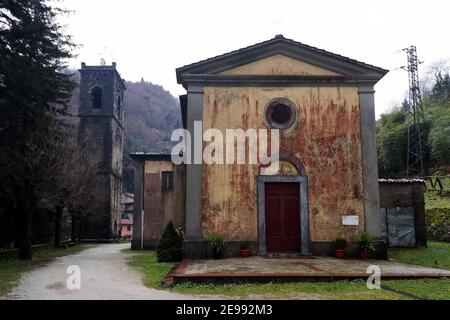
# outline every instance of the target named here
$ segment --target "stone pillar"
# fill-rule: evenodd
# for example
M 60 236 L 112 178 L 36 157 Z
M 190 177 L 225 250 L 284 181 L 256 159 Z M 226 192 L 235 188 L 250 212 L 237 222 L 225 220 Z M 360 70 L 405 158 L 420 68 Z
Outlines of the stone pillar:
M 359 95 L 362 154 L 363 182 L 365 221 L 365 226 L 366 232 L 376 240 L 376 245 L 377 249 L 376 256 L 383 259 L 386 255 L 385 242 L 381 235 L 379 208 L 379 194 L 378 171 L 377 157 L 376 134 L 375 106 L 374 99 L 374 89 L 372 84 L 360 84 L 358 93 Z
M 196 85 L 189 85 L 187 99 L 187 129 L 191 135 L 191 164 L 186 164 L 186 237 L 184 247 L 186 258 L 204 258 L 206 254 L 206 247 L 202 237 L 201 223 L 202 213 L 202 206 L 201 202 L 202 196 L 202 164 L 194 164 L 195 153 L 194 132 L 194 122 L 203 120 L 203 87 Z M 204 134 L 201 130 L 200 135 Z

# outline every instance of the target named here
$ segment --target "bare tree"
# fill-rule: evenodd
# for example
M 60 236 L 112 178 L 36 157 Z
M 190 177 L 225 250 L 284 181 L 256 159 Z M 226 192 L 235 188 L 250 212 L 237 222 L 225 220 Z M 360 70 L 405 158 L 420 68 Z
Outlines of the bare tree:
M 93 155 L 88 145 L 83 141 L 77 141 L 76 123 L 73 117 L 68 115 L 57 124 L 60 128 L 59 135 L 52 137 L 53 141 L 45 151 L 46 155 L 45 177 L 43 181 L 43 195 L 41 199 L 40 204 L 54 213 L 54 243 L 55 247 L 60 247 L 61 243 L 61 231 L 64 209 L 70 213 L 72 221 L 72 240 L 77 241 L 80 237 L 80 225 L 84 218 L 89 214 L 93 214 L 103 206 L 105 200 L 101 191 L 102 187 L 106 181 L 106 177 L 99 170 L 99 163 Z
M 66 182 L 68 193 L 64 204 L 71 214 L 72 220 L 72 241 L 79 241 L 81 236 L 81 229 L 82 223 L 88 215 L 93 214 L 102 209 L 107 199 L 102 191 L 104 185 L 107 181 L 106 177 L 99 169 L 99 163 L 90 151 L 88 145 L 83 141 L 78 141 L 75 150 L 72 154 L 71 160 L 68 164 L 68 174 Z
M 449 77 L 450 73 L 450 59 L 442 59 L 432 63 L 427 67 L 421 82 L 421 88 L 424 95 L 429 97 L 433 95 L 433 89 L 436 85 L 436 84 L 444 82 L 446 77 Z

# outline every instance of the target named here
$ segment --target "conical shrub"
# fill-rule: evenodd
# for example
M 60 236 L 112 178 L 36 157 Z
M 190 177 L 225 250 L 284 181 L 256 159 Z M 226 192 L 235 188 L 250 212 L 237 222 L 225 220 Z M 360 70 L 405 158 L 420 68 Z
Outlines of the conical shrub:
M 166 227 L 160 239 L 156 250 L 158 262 L 178 262 L 182 260 L 183 256 L 183 239 L 180 237 L 173 224 L 171 220 Z

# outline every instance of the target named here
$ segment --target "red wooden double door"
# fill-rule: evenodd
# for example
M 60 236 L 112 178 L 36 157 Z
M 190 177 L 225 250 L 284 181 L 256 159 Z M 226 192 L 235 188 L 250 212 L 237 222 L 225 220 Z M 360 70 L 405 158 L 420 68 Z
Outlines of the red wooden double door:
M 298 183 L 265 183 L 265 216 L 266 238 L 266 246 L 267 252 L 300 252 L 300 208 L 299 189 L 300 187 Z

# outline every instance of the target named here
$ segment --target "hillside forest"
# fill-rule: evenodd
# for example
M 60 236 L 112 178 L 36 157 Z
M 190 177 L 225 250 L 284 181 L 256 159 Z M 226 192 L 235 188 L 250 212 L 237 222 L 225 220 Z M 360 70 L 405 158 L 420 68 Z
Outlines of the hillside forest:
M 425 117 L 424 134 L 424 162 L 425 176 L 434 175 L 444 175 L 449 172 L 450 165 L 450 65 L 447 61 L 440 61 L 429 66 L 422 80 L 421 87 L 424 113 Z M 377 135 L 379 176 L 385 178 L 401 178 L 406 176 L 408 127 L 409 123 L 407 114 L 408 106 L 406 98 L 402 105 L 392 108 L 389 112 L 382 114 L 380 119 L 377 122 Z

